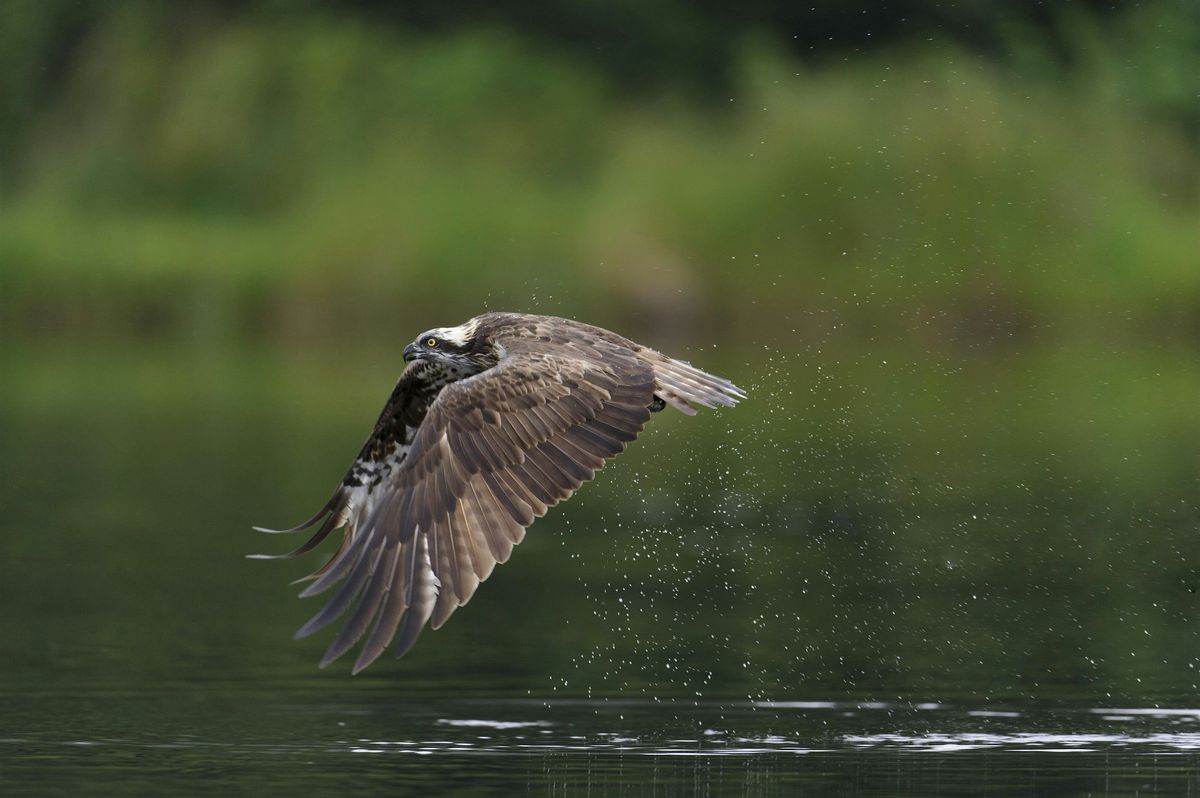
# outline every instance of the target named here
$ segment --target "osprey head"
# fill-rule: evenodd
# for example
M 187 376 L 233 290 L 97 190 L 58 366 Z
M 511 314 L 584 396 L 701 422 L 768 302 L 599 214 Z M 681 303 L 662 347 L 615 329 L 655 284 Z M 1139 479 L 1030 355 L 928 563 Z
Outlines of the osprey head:
M 434 328 L 423 333 L 404 349 L 404 361 L 420 360 L 443 366 L 449 371 L 464 376 L 476 373 L 492 366 L 496 361 L 491 346 L 480 340 L 475 335 L 477 323 L 473 320 L 459 326 L 446 328 Z

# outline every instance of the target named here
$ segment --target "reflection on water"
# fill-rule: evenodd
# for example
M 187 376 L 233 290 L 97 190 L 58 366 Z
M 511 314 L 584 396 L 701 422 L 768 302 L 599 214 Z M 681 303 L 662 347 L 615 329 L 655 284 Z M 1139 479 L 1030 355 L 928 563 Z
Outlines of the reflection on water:
M 1147 708 L 1031 709 L 968 709 L 949 705 L 829 702 L 777 702 L 771 709 L 755 704 L 571 701 L 456 700 L 419 703 L 389 699 L 333 704 L 299 693 L 245 696 L 240 704 L 251 715 L 222 716 L 222 702 L 191 694 L 188 724 L 162 736 L 155 727 L 115 731 L 120 722 L 95 715 L 92 736 L 56 734 L 26 712 L 38 702 L 10 701 L 9 735 L 0 741 L 6 786 L 17 789 L 73 784 L 85 772 L 93 786 L 149 775 L 162 790 L 188 789 L 198 773 L 210 788 L 265 785 L 277 791 L 336 792 L 352 778 L 358 792 L 419 793 L 422 789 L 476 786 L 483 793 L 525 792 L 586 795 L 589 790 L 634 795 L 744 794 L 789 795 L 801 786 L 822 793 L 1018 794 L 1032 790 L 1060 794 L 1190 793 L 1200 789 L 1200 710 Z M 116 717 L 147 700 L 171 712 L 179 709 L 180 695 L 128 695 L 111 699 L 107 708 Z
M 960 710 L 939 705 L 924 705 L 920 712 L 935 706 L 940 717 L 923 721 L 931 725 L 953 727 L 970 725 L 970 718 L 1012 718 L 1011 732 L 996 732 L 943 730 L 920 733 L 836 734 L 839 725 L 892 725 L 911 711 L 876 702 L 855 705 L 832 702 L 780 702 L 809 708 L 803 716 L 788 718 L 777 714 L 765 717 L 748 714 L 744 706 L 723 707 L 723 717 L 741 729 L 767 725 L 821 724 L 822 732 L 818 737 L 795 734 L 765 733 L 753 737 L 730 729 L 702 728 L 697 735 L 684 738 L 662 738 L 641 729 L 642 736 L 633 736 L 633 731 L 593 731 L 591 735 L 568 733 L 582 725 L 577 721 L 558 723 L 547 720 L 521 721 L 473 718 L 438 718 L 435 724 L 451 730 L 431 736 L 449 739 L 409 740 L 358 740 L 350 751 L 365 753 L 408 752 L 422 754 L 473 752 L 498 754 L 540 751 L 615 752 L 626 754 L 708 757 L 783 753 L 800 754 L 859 750 L 869 748 L 931 753 L 991 749 L 1031 752 L 1095 752 L 1105 749 L 1157 753 L 1195 750 L 1200 744 L 1200 709 L 1092 709 L 1085 711 L 1107 721 L 1135 721 L 1144 716 L 1161 722 L 1162 727 L 1190 726 L 1191 731 L 1150 731 L 1158 726 L 1140 727 L 1137 733 L 1022 731 L 1018 729 L 1044 725 L 1089 726 L 1092 720 L 1077 712 L 1058 713 L 980 710 Z M 664 712 L 662 705 L 626 705 L 626 710 L 652 723 L 655 714 Z M 575 707 L 585 712 L 600 708 L 584 703 Z

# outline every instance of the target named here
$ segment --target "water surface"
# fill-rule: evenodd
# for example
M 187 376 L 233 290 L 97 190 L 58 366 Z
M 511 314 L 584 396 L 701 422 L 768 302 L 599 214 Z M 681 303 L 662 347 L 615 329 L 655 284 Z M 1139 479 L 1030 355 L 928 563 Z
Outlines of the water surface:
M 425 794 L 460 789 L 477 794 L 793 795 L 802 787 L 820 794 L 1095 794 L 1194 794 L 1200 787 L 1200 710 L 1111 707 L 1083 709 L 968 709 L 944 704 L 902 705 L 796 701 L 749 704 L 686 704 L 634 701 L 545 701 L 484 698 L 425 701 L 344 691 L 281 690 L 247 693 L 232 685 L 198 690 L 181 685 L 172 691 L 79 696 L 31 695 L 9 702 L 9 736 L 1 741 L 9 791 L 73 791 L 82 784 L 99 791 L 223 791 L 239 789 L 313 793 Z M 44 709 L 70 705 L 73 710 L 46 717 Z
M 843 425 L 834 393 L 794 398 L 785 366 L 757 369 L 747 387 L 771 400 L 693 419 L 666 416 L 580 495 L 548 516 L 444 629 L 424 635 L 411 655 L 350 677 L 348 662 L 314 668 L 327 638 L 289 639 L 317 605 L 297 600 L 288 582 L 321 562 L 264 563 L 243 559 L 246 552 L 283 550 L 287 542 L 250 533 L 250 524 L 292 524 L 320 505 L 353 455 L 395 374 L 384 356 L 347 361 L 272 352 L 111 351 L 2 353 L 0 405 L 0 789 L 19 794 L 211 792 L 622 795 L 963 794 L 1187 794 L 1200 792 L 1196 510 L 1190 469 L 1160 466 L 1152 493 L 1123 475 L 1123 452 L 1102 447 L 1086 473 L 1070 471 L 1057 455 L 1026 463 L 1031 478 L 1010 480 L 1001 466 L 973 468 L 937 482 L 915 466 L 945 443 L 915 437 L 910 449 L 888 451 L 879 435 Z

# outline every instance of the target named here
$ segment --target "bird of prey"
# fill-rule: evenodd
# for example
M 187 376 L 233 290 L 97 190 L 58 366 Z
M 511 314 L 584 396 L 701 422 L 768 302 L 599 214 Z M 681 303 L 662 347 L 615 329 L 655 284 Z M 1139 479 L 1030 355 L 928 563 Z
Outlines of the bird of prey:
M 288 530 L 255 529 L 266 532 L 295 532 L 321 524 L 306 543 L 284 555 L 251 555 L 257 558 L 294 557 L 316 548 L 332 531 L 342 530 L 341 545 L 325 565 L 309 576 L 303 598 L 340 586 L 322 609 L 295 634 L 298 639 L 316 632 L 348 612 L 350 616 L 319 662 L 323 668 L 367 635 L 352 672 L 357 673 L 376 659 L 395 638 L 396 656 L 406 654 L 427 622 L 436 630 L 512 552 L 534 520 L 568 497 L 641 432 L 651 413 L 669 405 L 691 416 L 698 407 L 731 406 L 746 395 L 736 385 L 601 328 L 558 317 L 496 312 L 478 316 L 458 326 L 428 330 L 403 350 L 407 365 L 362 450 L 329 501 L 308 522 Z

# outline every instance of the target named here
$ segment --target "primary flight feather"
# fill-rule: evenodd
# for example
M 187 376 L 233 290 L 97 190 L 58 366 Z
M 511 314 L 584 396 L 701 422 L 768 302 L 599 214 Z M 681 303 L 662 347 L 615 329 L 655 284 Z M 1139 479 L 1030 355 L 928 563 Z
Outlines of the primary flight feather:
M 287 533 L 321 525 L 306 543 L 284 555 L 251 555 L 257 558 L 293 557 L 316 548 L 332 531 L 342 529 L 341 545 L 326 564 L 310 576 L 303 597 L 338 588 L 323 608 L 295 634 L 299 639 L 350 613 L 321 660 L 323 668 L 366 636 L 353 670 L 357 674 L 394 642 L 397 657 L 408 651 L 427 622 L 437 630 L 457 607 L 464 605 L 497 563 L 505 562 L 533 520 L 570 495 L 641 432 L 651 413 L 669 405 L 691 416 L 698 407 L 731 406 L 746 395 L 736 385 L 603 329 L 567 319 L 516 313 L 487 313 L 458 326 L 428 330 L 403 350 L 407 365 L 369 437 L 338 489 L 317 515 Z

